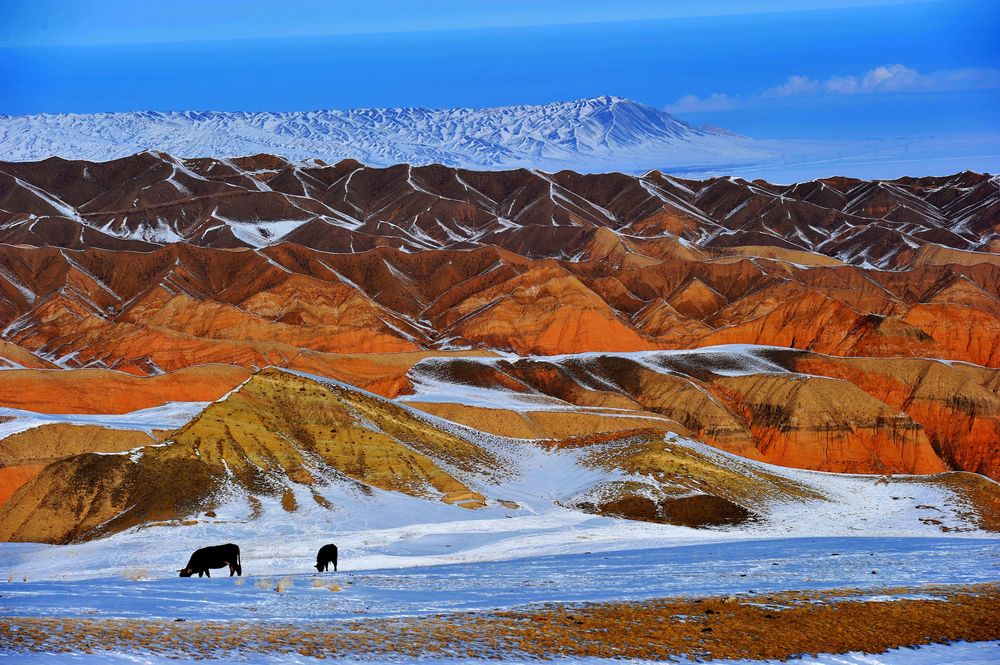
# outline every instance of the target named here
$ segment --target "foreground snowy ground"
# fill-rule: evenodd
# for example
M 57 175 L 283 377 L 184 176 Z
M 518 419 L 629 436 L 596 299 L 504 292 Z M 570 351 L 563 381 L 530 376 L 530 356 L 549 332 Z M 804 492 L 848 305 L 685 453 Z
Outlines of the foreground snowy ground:
M 663 445 L 689 447 L 737 470 L 749 464 L 820 492 L 822 497 L 770 504 L 760 521 L 723 529 L 696 529 L 599 517 L 565 507 L 566 500 L 609 475 L 583 465 L 573 450 L 549 450 L 527 443 L 488 437 L 481 440 L 514 469 L 502 483 L 473 479 L 474 488 L 488 497 L 487 508 L 475 511 L 391 492 L 358 489 L 334 483 L 320 489 L 334 509 L 321 508 L 304 489 L 296 495 L 297 510 L 288 513 L 277 499 L 263 499 L 254 516 L 248 503 L 238 498 L 211 517 L 201 516 L 192 523 L 142 527 L 92 542 L 64 546 L 0 543 L 0 616 L 64 618 L 208 621 L 212 620 L 304 624 L 537 606 L 544 603 L 592 603 L 663 598 L 752 597 L 788 590 L 863 589 L 857 599 L 876 601 L 923 596 L 901 588 L 1000 581 L 1000 537 L 980 530 L 960 497 L 938 484 L 900 476 L 886 482 L 870 477 L 807 472 L 751 463 L 697 443 L 671 438 Z M 972 663 L 997 662 L 997 642 L 904 649 L 881 656 L 823 656 L 801 662 L 821 664 Z M 233 541 L 241 546 L 244 577 L 178 578 L 177 571 L 196 547 Z M 114 650 L 109 655 L 17 653 L 18 663 L 167 662 L 156 655 L 132 655 Z M 312 567 L 316 550 L 329 541 L 341 548 L 340 572 L 317 574 Z M 246 655 L 250 662 L 312 663 L 312 657 Z M 561 662 L 598 663 L 603 661 L 574 659 Z
M 908 648 L 894 649 L 878 655 L 859 653 L 831 655 L 804 656 L 793 661 L 801 665 L 939 665 L 950 664 L 973 665 L 993 665 L 1000 660 L 1000 642 L 980 642 L 929 645 L 914 649 Z M 69 663 L 84 665 L 95 665 L 102 663 L 145 665 L 171 665 L 179 661 L 171 658 L 118 653 L 93 655 L 35 654 L 19 655 L 17 662 L 26 665 L 46 665 Z M 293 654 L 282 654 L 275 656 L 256 655 L 248 659 L 238 658 L 213 660 L 212 663 L 255 663 L 267 665 L 311 665 L 330 661 Z M 557 658 L 549 660 L 554 665 L 617 665 L 624 661 L 617 659 L 581 658 Z M 684 659 L 673 661 L 679 665 L 697 662 L 706 665 L 777 665 L 782 661 L 768 660 L 729 660 L 693 661 Z M 421 659 L 413 662 L 422 665 L 461 665 L 468 662 L 482 662 L 460 659 Z M 399 660 L 382 661 L 372 660 L 357 661 L 339 660 L 345 665 L 377 665 L 406 662 Z M 511 665 L 538 661 L 513 659 L 505 662 Z M 652 661 L 630 660 L 635 665 L 643 665 Z
M 288 566 L 263 576 L 248 569 L 249 577 L 130 579 L 115 576 L 72 581 L 14 581 L 0 584 L 0 614 L 18 616 L 210 620 L 214 619 L 299 620 L 346 620 L 360 617 L 403 616 L 512 607 L 549 602 L 597 602 L 683 596 L 690 597 L 770 593 L 785 590 L 852 588 L 872 589 L 875 597 L 886 587 L 988 582 L 1000 579 L 1000 539 L 888 538 L 804 538 L 800 539 L 736 541 L 612 552 L 573 554 L 462 564 L 318 574 L 303 572 L 304 567 Z M 412 543 L 414 549 L 441 547 L 449 537 L 442 535 Z
M 335 510 L 321 508 L 304 489 L 296 496 L 298 509 L 287 513 L 276 499 L 264 499 L 255 518 L 242 500 L 190 525 L 145 526 L 92 542 L 62 546 L 0 542 L 0 614 L 180 618 L 351 618 L 360 614 L 381 616 L 504 607 L 552 601 L 624 600 L 679 595 L 721 595 L 751 591 L 970 583 L 1000 580 L 1000 538 L 977 529 L 955 495 L 938 485 L 899 477 L 891 483 L 868 477 L 800 471 L 750 463 L 808 487 L 820 489 L 824 498 L 777 503 L 761 521 L 723 529 L 699 529 L 600 517 L 563 507 L 560 502 L 608 475 L 580 464 L 574 451 L 554 451 L 510 440 L 484 439 L 518 471 L 498 486 L 483 482 L 476 488 L 489 498 L 489 507 L 475 511 L 396 493 L 334 484 L 321 489 Z M 227 541 L 240 545 L 245 578 L 231 581 L 219 570 L 212 579 L 180 579 L 177 574 L 195 548 Z M 317 576 L 312 566 L 319 546 L 335 541 L 341 550 L 340 573 Z M 748 462 L 701 444 L 674 439 L 665 445 L 689 446 L 723 464 L 744 465 Z M 340 591 L 312 587 L 314 579 L 338 583 Z M 279 594 L 273 588 L 285 577 L 287 590 Z M 517 502 L 517 509 L 501 505 L 496 498 Z

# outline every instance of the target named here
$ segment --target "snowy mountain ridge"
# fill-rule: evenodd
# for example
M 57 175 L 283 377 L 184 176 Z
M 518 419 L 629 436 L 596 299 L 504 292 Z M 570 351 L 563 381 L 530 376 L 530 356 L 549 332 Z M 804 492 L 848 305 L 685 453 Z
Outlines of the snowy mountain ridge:
M 315 158 L 331 161 L 350 158 L 375 166 L 405 163 L 420 165 L 435 163 L 477 170 L 526 167 L 550 170 L 641 171 L 653 168 L 693 169 L 752 163 L 774 156 L 773 150 L 726 130 L 695 127 L 651 106 L 616 96 L 602 96 L 574 101 L 477 109 L 380 108 L 297 112 L 140 112 L 7 116 L 0 115 L 0 159 L 12 161 L 38 160 L 52 156 L 103 161 L 154 148 L 180 156 L 225 157 L 269 153 L 296 160 Z

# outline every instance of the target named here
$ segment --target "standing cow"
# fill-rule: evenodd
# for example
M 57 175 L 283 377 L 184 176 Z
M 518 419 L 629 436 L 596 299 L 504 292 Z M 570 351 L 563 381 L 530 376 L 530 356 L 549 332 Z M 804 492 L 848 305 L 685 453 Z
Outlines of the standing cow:
M 190 577 L 196 573 L 201 578 L 203 574 L 211 578 L 210 569 L 229 567 L 231 577 L 235 574 L 241 576 L 242 572 L 239 547 L 235 544 L 227 544 L 207 547 L 196 550 L 191 556 L 185 568 L 179 570 L 180 577 Z
M 322 572 L 327 571 L 330 563 L 333 564 L 335 572 L 337 571 L 338 550 L 336 544 L 326 544 L 319 549 L 317 556 L 317 562 L 315 565 L 317 571 Z

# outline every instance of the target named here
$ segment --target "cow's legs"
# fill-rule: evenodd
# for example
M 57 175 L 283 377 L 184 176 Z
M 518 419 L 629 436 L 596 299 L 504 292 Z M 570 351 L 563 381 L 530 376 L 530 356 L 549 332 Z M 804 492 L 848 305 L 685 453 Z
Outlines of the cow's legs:
M 203 575 L 203 571 L 198 571 L 198 575 L 200 579 Z
M 209 578 L 211 577 L 209 568 L 205 570 L 205 575 Z

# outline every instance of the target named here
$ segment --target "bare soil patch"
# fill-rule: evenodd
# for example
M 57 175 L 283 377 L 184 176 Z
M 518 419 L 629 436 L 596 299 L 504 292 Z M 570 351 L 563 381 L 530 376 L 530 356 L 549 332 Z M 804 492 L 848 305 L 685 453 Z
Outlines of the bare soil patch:
M 899 647 L 956 641 L 1000 640 L 1000 584 L 886 589 L 878 593 L 850 589 L 819 592 L 789 592 L 767 595 L 744 594 L 720 598 L 688 598 L 574 605 L 550 604 L 517 610 L 396 618 L 361 618 L 332 626 L 328 623 L 208 622 L 17 618 L 0 618 L 0 642 L 8 653 L 136 651 L 192 658 L 216 657 L 223 653 L 293 653 L 323 657 L 423 656 L 480 658 L 576 656 L 582 657 L 664 659 L 671 657 L 785 659 L 808 653 L 882 652 Z

